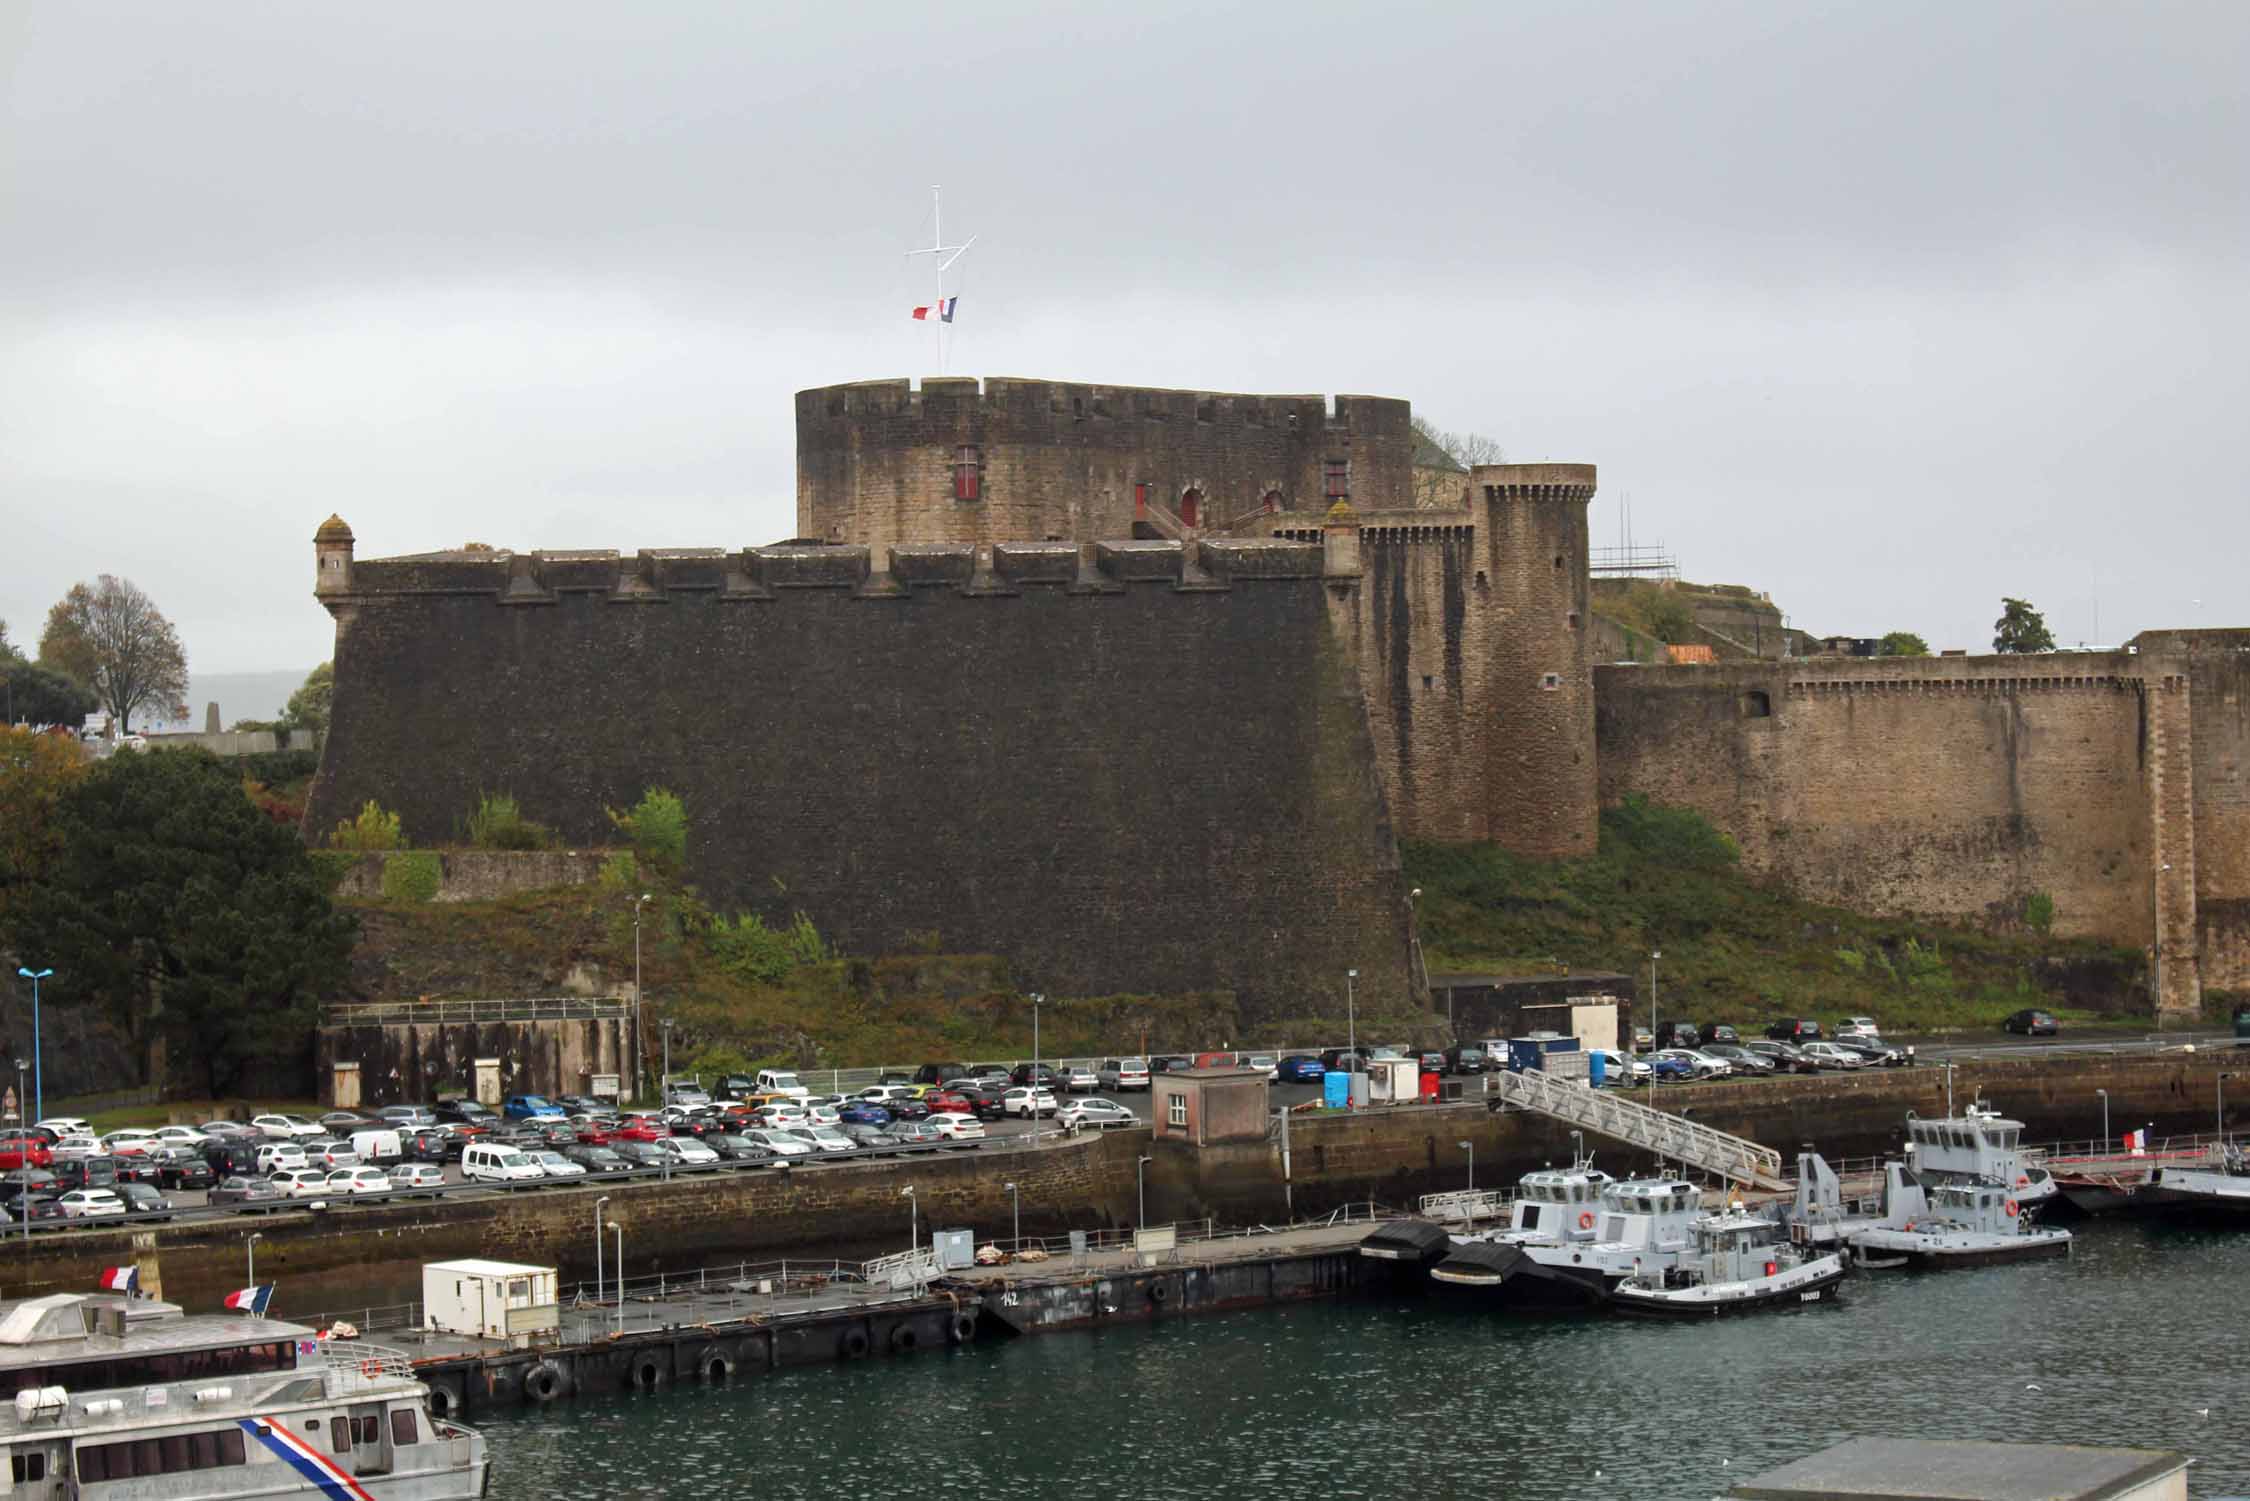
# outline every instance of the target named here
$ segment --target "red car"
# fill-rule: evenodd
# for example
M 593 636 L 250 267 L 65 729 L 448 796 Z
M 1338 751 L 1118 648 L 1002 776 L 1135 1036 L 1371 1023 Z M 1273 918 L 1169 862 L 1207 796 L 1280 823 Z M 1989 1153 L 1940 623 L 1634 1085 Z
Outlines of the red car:
M 0 1171 L 19 1170 L 25 1166 L 27 1156 L 30 1166 L 40 1168 L 51 1167 L 53 1158 L 49 1145 L 40 1136 L 17 1136 L 0 1137 Z
M 618 1128 L 607 1125 L 597 1121 L 589 1121 L 576 1128 L 576 1140 L 583 1145 L 607 1145 L 612 1141 Z
M 636 1118 L 622 1123 L 610 1131 L 610 1141 L 620 1141 L 656 1142 L 668 1139 L 672 1134 L 668 1126 L 659 1119 L 645 1118 Z
M 966 1095 L 950 1091 L 941 1091 L 927 1094 L 923 1100 L 931 1113 L 948 1113 L 970 1115 L 975 1113 L 972 1101 Z

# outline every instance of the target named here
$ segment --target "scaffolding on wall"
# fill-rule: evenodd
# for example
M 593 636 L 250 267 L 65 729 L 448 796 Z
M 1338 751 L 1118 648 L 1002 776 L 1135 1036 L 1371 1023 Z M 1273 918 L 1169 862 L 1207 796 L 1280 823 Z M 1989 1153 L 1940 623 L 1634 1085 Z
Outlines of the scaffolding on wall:
M 1632 577 L 1676 581 L 1680 578 L 1677 557 L 1661 545 L 1626 545 L 1593 548 L 1590 553 L 1589 574 L 1595 577 Z

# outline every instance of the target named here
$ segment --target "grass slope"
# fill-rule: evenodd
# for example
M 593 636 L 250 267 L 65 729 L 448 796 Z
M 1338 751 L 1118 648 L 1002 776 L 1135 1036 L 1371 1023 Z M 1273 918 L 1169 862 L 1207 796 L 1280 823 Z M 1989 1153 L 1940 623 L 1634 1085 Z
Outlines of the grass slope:
M 1658 950 L 1659 1013 L 1707 1021 L 1762 1022 L 1776 1016 L 1872 1014 L 1890 1031 L 1991 1030 L 2009 1011 L 2043 1005 L 2068 1022 L 2147 1023 L 2147 980 L 2139 951 L 2029 931 L 1985 932 L 1914 918 L 1883 918 L 1807 903 L 1743 875 L 1733 844 L 1696 813 L 1634 800 L 1602 814 L 1599 852 L 1590 858 L 1549 862 L 1520 859 L 1490 846 L 1408 844 L 1404 851 L 1408 879 L 1423 890 L 1419 905 L 1426 959 L 1432 971 L 1540 973 L 1563 966 L 1634 973 L 1645 996 L 1650 952 Z

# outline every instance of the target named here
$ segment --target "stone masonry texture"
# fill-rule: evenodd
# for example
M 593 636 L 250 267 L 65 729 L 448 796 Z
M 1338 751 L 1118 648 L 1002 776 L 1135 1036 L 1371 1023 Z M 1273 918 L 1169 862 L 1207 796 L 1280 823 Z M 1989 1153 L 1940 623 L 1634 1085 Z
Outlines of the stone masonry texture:
M 891 952 L 932 931 L 957 949 L 1006 955 L 1022 988 L 1060 995 L 1234 989 L 1246 1022 L 1299 1014 L 1357 966 L 1363 1003 L 1397 1014 L 1412 1005 L 1407 903 L 1348 641 L 1330 629 L 1328 594 L 1316 548 L 1254 541 L 1194 545 L 1160 542 L 998 551 L 990 571 L 970 548 L 902 549 L 872 576 L 867 549 L 827 547 L 655 554 L 473 552 L 360 562 L 322 596 L 337 618 L 335 711 L 306 826 L 326 829 L 370 798 L 397 812 L 414 843 L 443 841 L 484 791 L 502 790 L 581 847 L 613 837 L 605 809 L 630 807 L 648 787 L 672 788 L 689 808 L 691 876 L 715 908 L 806 913 L 848 953 Z

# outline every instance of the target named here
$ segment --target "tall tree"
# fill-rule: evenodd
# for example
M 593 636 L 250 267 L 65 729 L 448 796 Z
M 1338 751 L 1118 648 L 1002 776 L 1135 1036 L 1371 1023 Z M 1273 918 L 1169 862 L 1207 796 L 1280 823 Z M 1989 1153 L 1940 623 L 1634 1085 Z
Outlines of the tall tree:
M 2041 613 L 2025 600 L 2003 597 L 2003 614 L 1995 623 L 1994 650 L 1999 653 L 2032 653 L 2051 652 L 2056 649 L 2055 641 Z
M 328 727 L 333 698 L 334 684 L 332 663 L 324 662 L 312 670 L 299 688 L 289 697 L 280 723 L 285 728 L 294 729 L 302 728 L 323 735 Z
M 1904 631 L 1895 631 L 1885 635 L 1878 645 L 1878 655 L 1889 657 L 1925 657 L 1930 655 L 1930 649 L 1925 639 L 1915 633 Z
M 76 584 L 51 610 L 40 644 L 40 662 L 86 685 L 111 715 L 118 735 L 130 732 L 132 715 L 146 708 L 184 715 L 188 662 L 175 630 L 151 599 L 131 581 L 103 574 L 94 585 Z
M 201 750 L 176 750 L 100 761 L 64 792 L 53 814 L 59 850 L 39 881 L 19 892 L 9 911 L 6 940 L 55 969 L 58 999 L 84 998 L 110 1010 L 142 1051 L 158 1036 L 167 1041 L 173 1066 L 216 1096 L 228 1092 L 251 1064 L 300 1054 L 308 1042 L 319 996 L 343 981 L 357 920 L 336 910 L 299 837 L 261 814 L 244 795 L 239 772 Z
M 0 727 L 0 938 L 5 936 L 6 915 L 13 896 L 42 878 L 61 851 L 61 837 L 55 813 L 64 794 L 84 772 L 88 763 L 83 749 L 73 738 Z
M 0 662 L 0 723 L 33 726 L 61 725 L 75 730 L 98 705 L 93 693 L 72 679 L 50 669 L 18 659 Z
M 1417 441 L 1414 450 L 1413 479 L 1415 503 L 1419 508 L 1454 508 L 1461 504 L 1467 472 L 1478 466 L 1505 463 L 1504 449 L 1497 439 L 1475 432 L 1445 433 L 1421 417 L 1414 417 L 1411 424 Z

